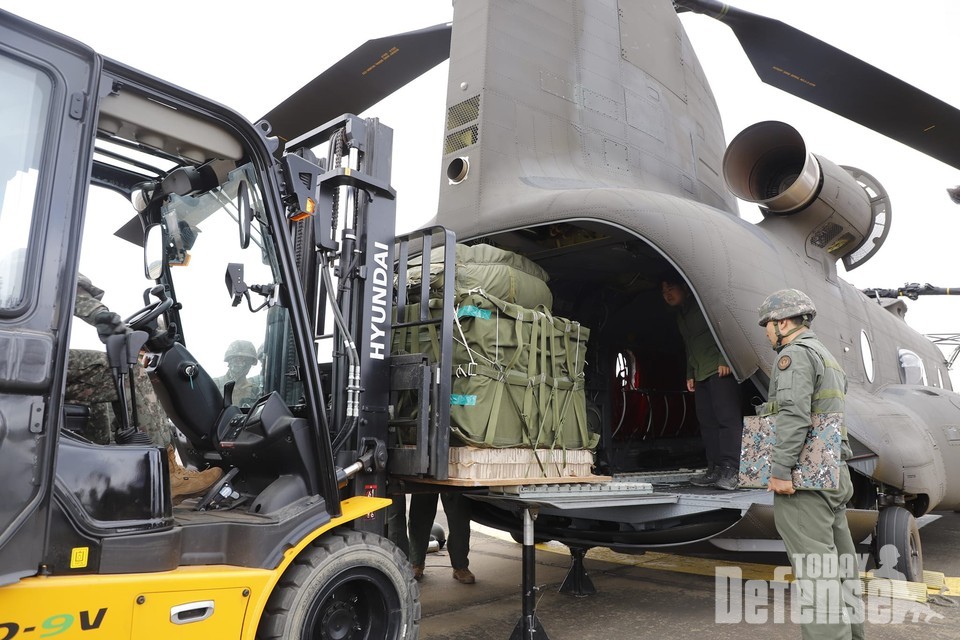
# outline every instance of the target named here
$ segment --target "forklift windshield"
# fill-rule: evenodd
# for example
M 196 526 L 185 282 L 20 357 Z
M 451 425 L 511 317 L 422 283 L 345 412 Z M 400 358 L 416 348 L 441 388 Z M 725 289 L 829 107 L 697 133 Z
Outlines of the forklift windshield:
M 268 357 L 275 349 L 265 348 L 272 335 L 284 332 L 283 310 L 276 306 L 279 279 L 274 244 L 265 220 L 258 178 L 251 165 L 245 164 L 228 172 L 223 183 L 210 190 L 182 195 L 173 192 L 163 202 L 160 209 L 160 218 L 165 240 L 166 277 L 176 301 L 181 307 L 178 314 L 185 345 L 214 379 L 222 393 L 227 382 L 234 382 L 233 403 L 242 408 L 249 408 L 263 395 L 279 388 L 265 378 Z M 233 306 L 231 298 L 221 292 L 225 268 L 231 263 L 243 265 L 246 282 L 267 293 L 256 304 Z M 249 245 L 243 249 L 237 233 L 239 220 L 238 189 L 241 182 L 248 186 L 250 205 L 252 209 Z M 271 380 L 279 381 L 283 379 L 274 375 Z

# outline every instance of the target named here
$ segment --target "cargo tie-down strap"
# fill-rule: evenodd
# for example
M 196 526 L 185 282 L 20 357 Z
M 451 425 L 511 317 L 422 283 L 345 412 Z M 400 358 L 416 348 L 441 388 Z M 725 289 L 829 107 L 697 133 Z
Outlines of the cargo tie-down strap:
M 508 447 L 589 448 L 595 445 L 595 438 L 588 430 L 583 396 L 585 343 L 590 332 L 578 323 L 555 317 L 544 307 L 528 309 L 498 299 L 480 290 L 472 290 L 461 298 L 456 315 L 459 353 L 455 355 L 455 386 L 479 393 L 455 393 L 451 399 L 453 407 L 477 407 L 485 404 L 488 410 L 476 411 L 476 416 L 468 416 L 466 410 L 455 411 L 454 430 L 469 444 L 490 447 Z M 479 378 L 483 380 L 467 381 L 462 378 Z M 486 390 L 485 398 L 476 398 Z
M 451 428 L 464 443 L 481 447 L 504 448 L 519 447 L 577 449 L 594 448 L 598 436 L 590 432 L 587 426 L 584 384 L 585 351 L 590 331 L 579 323 L 553 316 L 543 304 L 532 309 L 504 301 L 478 288 L 458 292 L 455 310 L 451 402 Z M 434 324 L 396 328 L 393 338 L 393 353 L 426 353 L 436 362 L 439 358 L 439 334 Z M 419 320 L 422 302 L 407 305 L 404 321 Z M 430 318 L 439 317 L 442 303 L 438 298 L 427 301 Z

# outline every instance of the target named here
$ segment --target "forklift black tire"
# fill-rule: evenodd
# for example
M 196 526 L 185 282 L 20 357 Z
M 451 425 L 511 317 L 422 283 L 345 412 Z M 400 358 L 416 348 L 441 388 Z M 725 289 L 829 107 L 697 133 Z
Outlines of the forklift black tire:
M 877 533 L 876 546 L 878 570 L 894 570 L 904 575 L 906 580 L 913 582 L 923 582 L 923 570 L 922 551 L 919 530 L 914 516 L 906 509 L 894 506 L 885 508 L 880 512 L 877 525 Z M 883 548 L 887 545 L 893 545 L 896 549 L 899 556 L 894 566 L 886 566 L 892 563 L 884 556 Z
M 257 634 L 259 640 L 277 639 L 306 640 L 333 638 L 347 640 L 416 640 L 419 636 L 420 604 L 418 588 L 408 561 L 401 551 L 389 541 L 375 534 L 339 529 L 323 536 L 302 552 L 284 574 L 269 600 Z

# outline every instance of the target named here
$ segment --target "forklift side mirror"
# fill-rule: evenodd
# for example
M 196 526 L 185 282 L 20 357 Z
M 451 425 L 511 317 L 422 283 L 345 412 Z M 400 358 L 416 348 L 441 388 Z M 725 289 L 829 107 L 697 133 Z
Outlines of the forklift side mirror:
M 162 274 L 164 252 L 163 233 L 160 224 L 151 224 L 146 231 L 144 245 L 144 273 L 146 278 L 155 282 Z
M 252 216 L 252 210 L 250 202 L 249 186 L 245 180 L 241 180 L 238 186 L 237 197 L 238 220 L 240 245 L 242 249 L 246 249 L 249 245 L 250 239 L 250 232 Z

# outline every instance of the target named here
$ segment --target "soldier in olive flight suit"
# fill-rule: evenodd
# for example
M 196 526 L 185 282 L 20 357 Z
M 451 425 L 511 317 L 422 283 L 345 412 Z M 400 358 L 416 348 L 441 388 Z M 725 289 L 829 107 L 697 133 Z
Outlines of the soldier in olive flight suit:
M 856 551 L 846 520 L 845 505 L 854 494 L 849 471 L 844 461 L 850 452 L 845 429 L 841 427 L 841 451 L 833 453 L 839 460 L 839 489 L 795 489 L 792 475 L 813 422 L 813 414 L 838 414 L 842 417 L 847 378 L 838 363 L 809 327 L 817 311 L 808 296 L 797 289 L 785 289 L 769 295 L 759 309 L 759 323 L 779 356 L 771 375 L 767 402 L 759 412 L 773 419 L 776 437 L 770 457 L 771 473 L 767 489 L 774 492 L 774 511 L 776 527 L 789 553 L 794 576 L 814 578 L 807 557 L 814 556 L 818 567 L 830 565 L 842 569 L 837 577 L 826 571 L 823 578 L 810 580 L 811 588 L 801 602 L 814 604 L 816 612 L 832 616 L 833 621 L 802 623 L 803 640 L 860 640 L 864 637 L 862 605 L 859 596 L 859 574 Z M 843 589 L 849 594 L 845 603 Z
M 89 406 L 90 418 L 82 435 L 96 444 L 111 444 L 119 400 L 110 366 L 105 351 L 80 350 L 70 349 L 65 397 L 68 403 Z M 138 365 L 132 370 L 139 427 L 150 439 L 151 444 L 166 449 L 169 462 L 172 498 L 175 504 L 184 498 L 202 494 L 222 476 L 222 470 L 215 467 L 201 471 L 185 468 L 177 462 L 169 424 L 146 373 Z M 74 309 L 74 316 L 95 327 L 104 344 L 111 335 L 126 333 L 129 329 L 115 312 L 111 311 L 102 301 L 104 291 L 94 286 L 88 278 L 80 274 L 77 280 L 77 291 Z
M 690 479 L 691 483 L 700 486 L 711 486 L 726 490 L 737 489 L 743 422 L 738 384 L 710 332 L 706 319 L 684 282 L 676 274 L 668 273 L 661 276 L 661 293 L 667 305 L 678 309 L 677 324 L 685 347 L 687 364 L 686 389 L 694 395 L 696 411 L 708 465 L 706 472 Z

